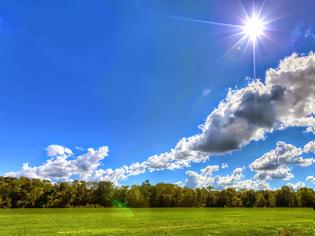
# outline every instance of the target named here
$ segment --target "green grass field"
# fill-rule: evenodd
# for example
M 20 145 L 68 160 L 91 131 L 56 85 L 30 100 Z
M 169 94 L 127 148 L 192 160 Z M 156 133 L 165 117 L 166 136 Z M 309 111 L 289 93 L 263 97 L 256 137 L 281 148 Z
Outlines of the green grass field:
M 249 235 L 253 236 L 266 235 L 315 235 L 314 223 L 315 213 L 312 209 L 260 209 L 224 208 L 220 209 L 214 208 L 192 208 L 138 209 L 122 209 L 82 208 L 80 209 L 8 209 L 0 210 L 0 234 L 3 235 L 138 235 L 192 235 L 196 236 L 209 235 Z

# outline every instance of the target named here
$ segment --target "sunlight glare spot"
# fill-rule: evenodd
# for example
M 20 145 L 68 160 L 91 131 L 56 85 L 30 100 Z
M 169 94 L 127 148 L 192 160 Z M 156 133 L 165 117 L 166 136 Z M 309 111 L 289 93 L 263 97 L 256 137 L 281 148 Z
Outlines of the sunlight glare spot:
M 248 38 L 249 38 L 254 41 L 262 35 L 264 31 L 264 22 L 256 16 L 254 14 L 252 17 L 247 19 L 244 24 L 243 29 L 244 34 L 248 36 Z

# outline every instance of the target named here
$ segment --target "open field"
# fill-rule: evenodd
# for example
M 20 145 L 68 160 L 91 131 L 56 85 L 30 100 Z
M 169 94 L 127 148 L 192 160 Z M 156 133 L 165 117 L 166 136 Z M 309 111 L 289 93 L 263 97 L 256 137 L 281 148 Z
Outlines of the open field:
M 315 212 L 311 209 L 295 209 L 279 208 L 275 209 L 253 208 L 248 209 L 240 208 L 185 208 L 145 209 L 124 209 L 78 208 L 76 209 L 8 209 L 0 210 L 0 234 L 3 235 L 117 235 L 192 235 L 196 236 L 207 235 L 296 235 L 314 235 L 314 224 Z

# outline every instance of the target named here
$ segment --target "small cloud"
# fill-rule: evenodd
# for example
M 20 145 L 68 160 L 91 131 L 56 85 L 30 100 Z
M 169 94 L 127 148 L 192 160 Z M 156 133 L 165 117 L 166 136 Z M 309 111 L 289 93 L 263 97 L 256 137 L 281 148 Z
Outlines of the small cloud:
M 227 163 L 222 163 L 221 168 L 222 169 L 228 168 L 229 167 Z
M 203 96 L 205 96 L 205 97 L 210 95 L 211 91 L 211 90 L 207 88 L 208 89 L 204 89 L 202 92 Z
M 304 32 L 304 38 L 309 38 L 309 37 L 314 39 L 315 38 L 315 34 L 312 32 L 310 28 Z
M 300 181 L 294 184 L 295 183 L 289 183 L 286 185 L 290 187 L 295 191 L 296 191 L 301 188 L 305 187 L 305 183 Z
M 73 153 L 69 148 L 59 145 L 58 145 L 52 144 L 54 145 L 50 145 L 46 148 L 47 154 L 47 156 L 51 157 L 56 156 L 66 156 L 68 157 L 73 155 Z
M 306 181 L 308 181 L 315 185 L 315 177 L 313 176 L 308 176 L 306 179 Z
M 259 180 L 245 179 L 243 172 L 245 168 L 238 168 L 234 169 L 230 175 L 220 176 L 222 175 L 213 175 L 213 172 L 218 171 L 218 166 L 208 166 L 203 169 L 198 173 L 194 171 L 186 171 L 186 175 L 187 177 L 185 182 L 185 186 L 193 188 L 203 188 L 211 186 L 215 189 L 219 189 L 234 188 L 239 190 L 242 189 L 255 189 L 257 190 L 270 188 L 268 182 Z
M 266 153 L 252 163 L 250 165 L 251 170 L 256 172 L 255 178 L 260 180 L 279 179 L 291 179 L 295 176 L 291 172 L 291 168 L 288 166 L 296 165 L 304 167 L 312 165 L 313 161 L 313 158 L 303 158 L 302 156 L 303 152 L 302 148 L 295 147 L 294 145 L 285 143 L 280 141 L 277 141 L 276 148 Z M 305 148 L 307 152 L 309 148 L 313 142 L 309 142 L 311 143 L 306 144 L 304 150 Z
M 304 146 L 303 151 L 306 153 L 315 153 L 315 140 L 314 140 L 312 141 L 311 141 Z
M 313 47 L 315 42 L 315 34 L 312 30 L 312 29 L 302 25 L 297 25 L 291 33 L 291 44 L 295 51 L 297 50 L 302 52 L 303 51 L 308 51 L 310 46 Z
M 86 149 L 82 147 L 78 146 L 76 146 L 75 149 L 79 151 L 85 151 Z
M 174 184 L 180 187 L 184 187 L 185 185 L 185 183 L 181 181 L 178 181 L 175 183 Z

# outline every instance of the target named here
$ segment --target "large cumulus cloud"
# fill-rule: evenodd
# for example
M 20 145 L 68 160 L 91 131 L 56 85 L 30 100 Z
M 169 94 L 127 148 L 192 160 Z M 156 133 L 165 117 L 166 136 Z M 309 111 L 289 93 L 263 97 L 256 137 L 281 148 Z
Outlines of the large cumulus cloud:
M 73 155 L 72 151 L 68 148 L 62 146 L 56 145 L 51 145 L 47 147 L 47 155 L 51 158 L 41 165 L 33 167 L 30 166 L 29 163 L 24 163 L 20 171 L 6 173 L 5 175 L 10 176 L 25 176 L 31 178 L 36 178 L 52 180 L 60 180 L 67 181 L 71 177 L 77 176 L 79 178 L 85 180 L 89 180 L 92 175 L 94 175 L 96 169 L 100 166 L 101 162 L 104 158 L 108 156 L 109 149 L 106 145 L 95 150 L 92 148 L 88 149 L 87 153 L 83 154 L 71 159 L 69 157 Z
M 305 127 L 306 131 L 311 132 L 315 132 L 315 101 L 314 97 L 315 91 L 315 54 L 312 53 L 306 56 L 299 56 L 295 54 L 283 60 L 276 69 L 269 69 L 266 73 L 265 83 L 258 80 L 251 82 L 247 87 L 236 90 L 229 90 L 226 99 L 220 103 L 218 107 L 208 116 L 205 122 L 201 127 L 201 133 L 187 138 L 182 138 L 171 151 L 150 157 L 146 163 L 151 170 L 156 169 L 174 169 L 188 167 L 191 163 L 205 161 L 210 155 L 227 153 L 241 148 L 252 141 L 264 139 L 266 134 L 277 130 L 281 130 L 290 127 Z
M 309 128 L 308 130 L 313 130 L 315 123 L 314 113 L 315 111 L 315 54 L 310 54 L 309 56 L 299 57 L 295 54 L 283 60 L 277 69 L 269 69 L 266 74 L 266 82 L 254 81 L 244 88 L 239 90 L 230 90 L 225 101 L 221 102 L 218 108 L 211 113 L 202 127 L 202 134 L 190 138 L 188 143 L 192 150 L 203 151 L 209 153 L 219 153 L 232 151 L 240 148 L 249 143 L 250 141 L 263 139 L 266 133 L 292 126 L 297 126 Z

